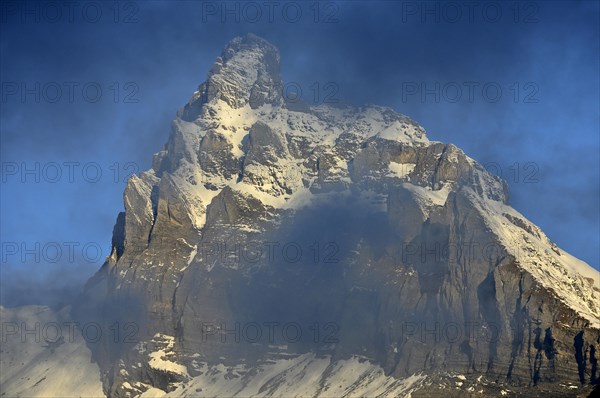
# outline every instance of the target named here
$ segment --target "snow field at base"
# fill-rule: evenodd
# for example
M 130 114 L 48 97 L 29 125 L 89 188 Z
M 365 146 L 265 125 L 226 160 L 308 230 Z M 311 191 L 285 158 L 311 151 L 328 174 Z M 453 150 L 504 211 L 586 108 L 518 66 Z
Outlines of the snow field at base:
M 357 397 L 368 396 L 409 397 L 411 391 L 418 387 L 426 378 L 424 376 L 414 375 L 405 379 L 397 379 L 385 375 L 381 368 L 364 359 L 356 357 L 331 363 L 331 357 L 317 357 L 313 352 L 287 359 L 279 359 L 260 366 L 256 372 L 250 373 L 244 364 L 229 368 L 222 365 L 209 366 L 203 363 L 199 369 L 203 374 L 194 378 L 165 396 L 169 397 L 190 396 L 198 395 L 204 397 L 282 397 L 330 397 L 334 396 Z
M 2 342 L 0 360 L 0 389 L 4 397 L 59 397 L 63 398 L 78 397 L 104 397 L 100 375 L 99 366 L 91 361 L 91 354 L 83 337 L 76 330 L 73 339 L 69 337 L 69 326 L 63 326 L 63 322 L 69 322 L 68 318 L 57 314 L 48 307 L 40 306 L 26 306 L 15 308 L 8 308 L 0 307 L 0 317 L 3 322 L 14 322 L 20 325 L 25 324 L 27 328 L 32 330 L 37 322 L 43 327 L 52 323 L 60 325 L 64 343 L 50 350 L 43 336 L 38 340 L 35 335 L 28 335 L 24 338 L 20 335 L 8 337 L 6 343 Z

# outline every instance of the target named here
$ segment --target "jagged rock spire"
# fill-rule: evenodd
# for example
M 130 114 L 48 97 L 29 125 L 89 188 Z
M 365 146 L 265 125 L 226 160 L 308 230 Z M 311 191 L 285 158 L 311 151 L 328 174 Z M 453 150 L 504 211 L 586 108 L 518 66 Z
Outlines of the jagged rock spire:
M 253 34 L 247 35 L 235 38 L 229 42 L 215 62 L 209 72 L 208 78 L 193 95 L 188 104 L 180 111 L 179 115 L 183 120 L 194 121 L 200 114 L 202 105 L 208 102 L 222 100 L 233 108 L 240 108 L 248 104 L 254 109 L 264 104 L 283 105 L 282 84 L 280 76 L 280 57 L 278 49 L 267 41 Z

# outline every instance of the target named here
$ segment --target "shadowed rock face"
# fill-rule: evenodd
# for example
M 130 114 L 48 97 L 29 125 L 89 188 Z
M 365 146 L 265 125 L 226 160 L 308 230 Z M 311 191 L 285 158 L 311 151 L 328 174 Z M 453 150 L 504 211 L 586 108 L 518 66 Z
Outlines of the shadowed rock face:
M 418 391 L 434 396 L 450 385 L 460 394 L 480 391 L 498 393 L 503 388 L 570 393 L 569 385 L 588 386 L 598 382 L 597 351 L 600 342 L 599 281 L 593 269 L 556 247 L 538 228 L 509 206 L 507 186 L 453 145 L 428 141 L 422 126 L 385 107 L 318 106 L 296 111 L 282 99 L 278 49 L 262 39 L 250 34 L 229 43 L 190 102 L 180 110 L 165 148 L 154 157 L 152 169 L 130 179 L 124 194 L 125 212 L 119 215 L 114 231 L 112 255 L 89 284 L 75 311 L 80 318 L 100 322 L 108 329 L 115 321 L 136 323 L 135 342 L 104 342 L 91 347 L 103 371 L 106 392 L 112 396 L 137 396 L 152 386 L 169 392 L 199 375 L 197 362 L 254 365 L 273 359 L 274 346 L 288 354 L 317 353 L 339 360 L 360 355 L 380 365 L 388 374 L 400 378 L 422 373 L 430 379 Z M 452 377 L 466 375 L 459 386 Z

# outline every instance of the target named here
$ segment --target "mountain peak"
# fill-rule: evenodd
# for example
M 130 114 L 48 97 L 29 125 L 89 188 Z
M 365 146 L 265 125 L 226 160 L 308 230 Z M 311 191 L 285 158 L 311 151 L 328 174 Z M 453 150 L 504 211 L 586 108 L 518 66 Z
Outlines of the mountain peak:
M 287 106 L 279 94 L 279 54 L 271 44 L 253 35 L 233 39 L 218 57 L 208 77 L 173 124 L 168 143 L 154 158 L 152 169 L 130 178 L 124 196 L 125 214 L 118 216 L 114 231 L 113 254 L 86 287 L 85 295 L 74 308 L 80 324 L 90 324 L 98 314 L 104 331 L 125 318 L 139 326 L 136 345 L 126 350 L 107 344 L 94 345 L 94 358 L 115 358 L 99 361 L 104 385 L 110 397 L 141 396 L 150 387 L 179 397 L 202 386 L 203 396 L 233 391 L 263 391 L 265 396 L 279 395 L 270 382 L 261 387 L 266 364 L 282 358 L 291 366 L 274 365 L 273 378 L 302 379 L 307 373 L 318 390 L 300 390 L 311 396 L 355 394 L 347 387 L 325 391 L 332 373 L 350 375 L 325 358 L 367 358 L 382 369 L 376 372 L 400 380 L 421 375 L 429 379 L 419 395 L 439 397 L 447 384 L 498 397 L 502 379 L 516 395 L 534 385 L 570 397 L 572 386 L 591 388 L 598 375 L 591 351 L 600 338 L 600 285 L 595 270 L 556 247 L 538 227 L 508 205 L 508 185 L 455 146 L 428 140 L 422 126 L 389 108 L 374 105 L 362 107 L 317 105 L 299 111 Z M 297 340 L 276 340 L 283 330 L 268 328 L 269 339 L 244 337 L 248 319 L 255 325 L 299 325 Z M 391 389 L 392 378 L 373 388 L 371 376 L 351 365 L 360 378 L 343 379 L 364 391 L 397 396 L 409 393 Z M 334 325 L 335 340 L 314 340 L 314 333 L 301 333 L 305 325 Z M 306 369 L 314 352 L 324 356 L 318 370 Z M 229 375 L 224 378 L 211 373 L 217 366 Z M 293 244 L 297 256 L 291 259 L 286 248 Z M 207 375 L 219 386 L 209 391 Z
M 280 76 L 280 57 L 279 50 L 272 44 L 256 35 L 250 33 L 232 39 L 226 46 L 209 71 L 208 78 L 193 95 L 189 102 L 180 112 L 180 118 L 192 122 L 200 116 L 202 105 L 209 102 L 222 100 L 232 108 L 236 109 L 248 105 L 254 109 L 268 103 L 275 105 L 282 105 L 284 101 L 282 95 L 282 82 Z
M 267 63 L 273 63 L 273 65 L 279 67 L 279 50 L 272 44 L 266 40 L 252 33 L 249 33 L 245 35 L 233 38 L 225 47 L 221 55 L 221 58 L 226 61 L 239 55 L 244 56 L 248 53 L 260 54 L 263 58 L 261 60 Z

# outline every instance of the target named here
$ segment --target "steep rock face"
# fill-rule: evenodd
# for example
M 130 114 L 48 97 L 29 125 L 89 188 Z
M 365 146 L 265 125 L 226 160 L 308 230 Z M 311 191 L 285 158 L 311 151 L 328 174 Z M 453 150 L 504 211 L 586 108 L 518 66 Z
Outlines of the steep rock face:
M 422 127 L 408 118 L 384 107 L 317 106 L 299 111 L 285 103 L 280 91 L 279 54 L 275 47 L 254 35 L 234 39 L 215 63 L 208 78 L 179 112 L 167 144 L 154 158 L 152 169 L 130 179 L 124 194 L 125 214 L 119 215 L 113 238 L 113 253 L 89 285 L 76 310 L 83 319 L 90 318 L 109 327 L 116 321 L 136 323 L 136 344 L 99 344 L 91 348 L 105 375 L 105 391 L 111 396 L 136 396 L 151 388 L 176 391 L 201 376 L 197 361 L 230 366 L 268 361 L 275 346 L 292 356 L 312 351 L 339 361 L 360 355 L 380 365 L 390 375 L 401 378 L 422 372 L 433 381 L 418 388 L 435 395 L 457 373 L 472 378 L 456 387 L 461 394 L 480 389 L 497 393 L 502 386 L 570 391 L 568 385 L 581 386 L 596 384 L 600 315 L 597 305 L 600 289 L 597 271 L 556 247 L 538 228 L 509 206 L 507 185 L 453 145 L 429 141 Z M 302 336 L 282 335 L 282 327 L 301 326 Z M 246 333 L 260 326 L 261 339 L 249 338 Z

